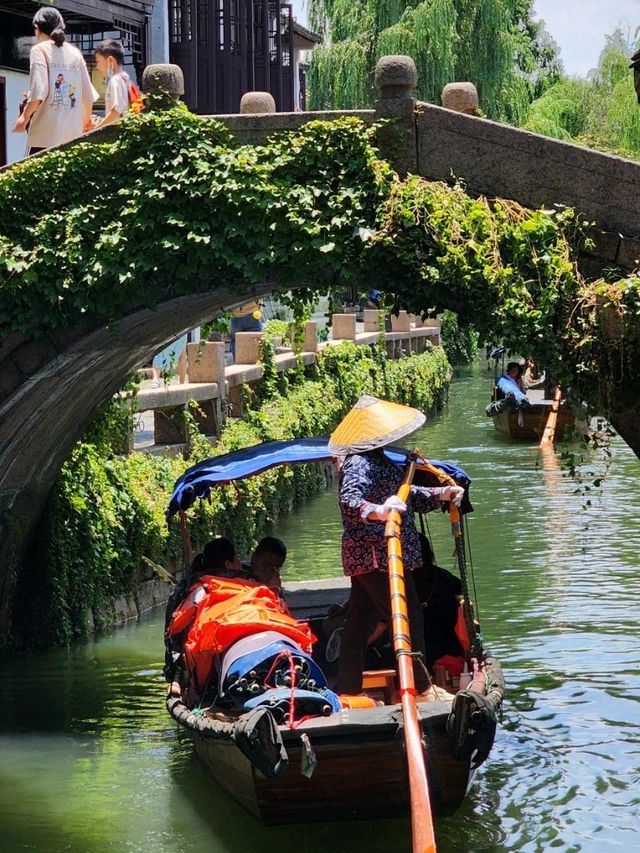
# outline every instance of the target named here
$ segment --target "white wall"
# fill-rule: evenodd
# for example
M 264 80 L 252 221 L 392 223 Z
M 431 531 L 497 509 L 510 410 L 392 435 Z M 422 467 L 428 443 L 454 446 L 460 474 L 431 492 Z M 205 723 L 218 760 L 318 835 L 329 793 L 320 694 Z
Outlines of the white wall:
M 12 132 L 13 125 L 19 114 L 19 105 L 23 98 L 23 94 L 28 90 L 29 74 L 0 66 L 0 76 L 6 79 L 6 115 L 1 119 L 5 121 L 7 148 L 7 162 L 11 163 L 23 158 L 26 153 L 27 133 L 18 134 Z
M 153 7 L 153 11 L 148 20 L 148 27 L 147 31 L 148 37 L 148 64 L 165 63 L 169 63 L 169 37 L 168 14 L 168 1 L 156 0 Z

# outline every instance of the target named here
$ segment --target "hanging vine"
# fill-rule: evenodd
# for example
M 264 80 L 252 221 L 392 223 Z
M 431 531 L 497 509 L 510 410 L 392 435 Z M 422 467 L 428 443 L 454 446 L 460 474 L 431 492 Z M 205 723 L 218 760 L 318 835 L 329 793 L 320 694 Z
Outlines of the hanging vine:
M 82 322 L 111 323 L 142 305 L 217 285 L 241 288 L 248 282 L 277 281 L 284 287 L 296 285 L 291 301 L 303 311 L 313 287 L 343 288 L 349 281 L 366 292 L 374 285 L 400 307 L 418 313 L 434 308 L 455 310 L 462 324 L 472 323 L 485 339 L 499 340 L 535 358 L 615 421 L 631 446 L 640 450 L 638 371 L 640 363 L 638 281 L 634 276 L 621 282 L 585 283 L 577 272 L 576 259 L 581 243 L 581 224 L 571 211 L 528 211 L 513 203 L 471 198 L 463 189 L 410 177 L 402 182 L 374 150 L 376 130 L 352 118 L 333 122 L 311 122 L 295 133 L 277 136 L 261 146 L 234 146 L 222 125 L 182 110 L 137 116 L 126 122 L 118 142 L 99 145 L 82 144 L 20 164 L 0 176 L 0 335 L 16 331 L 41 337 Z

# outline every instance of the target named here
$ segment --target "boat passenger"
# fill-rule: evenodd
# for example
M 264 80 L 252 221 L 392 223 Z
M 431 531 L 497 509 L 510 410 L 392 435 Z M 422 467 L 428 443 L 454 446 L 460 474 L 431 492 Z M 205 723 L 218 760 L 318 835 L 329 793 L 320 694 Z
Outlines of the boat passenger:
M 248 579 L 255 580 L 282 595 L 282 584 L 280 573 L 287 556 L 287 549 L 285 544 L 278 538 L 267 536 L 260 540 L 248 561 L 242 561 L 241 567 Z
M 525 404 L 529 403 L 521 378 L 522 370 L 521 365 L 517 362 L 508 362 L 506 372 L 498 379 L 497 384 L 498 391 L 501 393 L 502 398 L 513 397 L 516 403 Z
M 524 370 L 522 374 L 522 380 L 525 387 L 525 390 L 532 386 L 538 385 L 542 378 L 537 366 L 532 358 L 528 357 L 526 360 Z
M 417 593 L 423 609 L 426 661 L 428 668 L 432 669 L 434 662 L 444 655 L 463 656 L 464 652 L 455 630 L 458 618 L 459 602 L 458 596 L 462 594 L 462 581 L 450 572 L 436 565 L 431 544 L 427 537 L 419 533 L 423 567 L 414 570 L 413 577 Z
M 204 597 L 207 588 L 199 581 L 203 576 L 212 575 L 227 577 L 238 577 L 241 571 L 241 565 L 232 542 L 224 537 L 217 537 L 206 544 L 202 552 L 194 557 L 189 572 L 173 591 L 167 603 L 165 617 L 165 664 L 164 673 L 167 680 L 172 682 L 186 635 L 189 629 L 189 625 L 178 634 L 168 638 L 166 632 L 174 614 L 185 601 L 188 596 L 195 607 Z
M 413 514 L 414 509 L 424 512 L 440 508 L 443 502 L 463 500 L 464 490 L 457 486 L 431 488 L 411 487 L 411 502 L 407 505 L 395 496 L 404 478 L 404 471 L 385 456 L 382 448 L 411 433 L 425 422 L 424 415 L 414 409 L 363 395 L 330 437 L 329 448 L 338 455 L 346 457 L 340 471 L 339 500 L 343 521 L 342 559 L 344 573 L 351 578 L 351 590 L 338 667 L 339 692 L 347 694 L 361 694 L 365 652 L 373 614 L 388 625 L 391 621 L 387 552 L 384 524 L 393 508 L 403 514 L 401 537 L 405 571 L 405 583 L 412 649 L 425 658 L 423 617 L 412 576 L 413 570 L 423 565 L 420 544 Z M 428 681 L 422 661 L 414 663 L 414 680 L 419 694 L 427 691 Z

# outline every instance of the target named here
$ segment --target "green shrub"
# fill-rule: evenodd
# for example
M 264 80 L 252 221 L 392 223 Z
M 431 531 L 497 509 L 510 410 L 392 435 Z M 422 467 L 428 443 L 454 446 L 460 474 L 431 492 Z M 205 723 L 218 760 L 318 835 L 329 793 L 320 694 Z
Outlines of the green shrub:
M 474 360 L 477 353 L 479 335 L 472 325 L 459 326 L 457 314 L 445 309 L 440 316 L 440 330 L 441 343 L 447 355 L 449 362 L 454 365 L 460 365 L 469 364 Z

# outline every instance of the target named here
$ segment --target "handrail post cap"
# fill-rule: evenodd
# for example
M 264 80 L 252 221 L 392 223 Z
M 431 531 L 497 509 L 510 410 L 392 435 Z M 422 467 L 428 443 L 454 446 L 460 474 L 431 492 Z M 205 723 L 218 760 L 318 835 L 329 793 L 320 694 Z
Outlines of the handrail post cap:
M 243 94 L 241 99 L 239 110 L 241 114 L 271 114 L 276 112 L 276 106 L 274 98 L 269 92 L 257 91 L 253 91 Z
M 402 55 L 387 55 L 378 60 L 375 70 L 375 85 L 379 93 L 379 99 L 409 99 L 413 97 L 413 93 L 417 86 L 417 72 L 414 60 L 410 56 Z
M 185 91 L 183 70 L 178 65 L 168 63 L 148 64 L 144 69 L 142 76 L 142 88 L 145 93 L 153 95 L 161 95 L 168 96 L 176 100 L 183 96 Z

